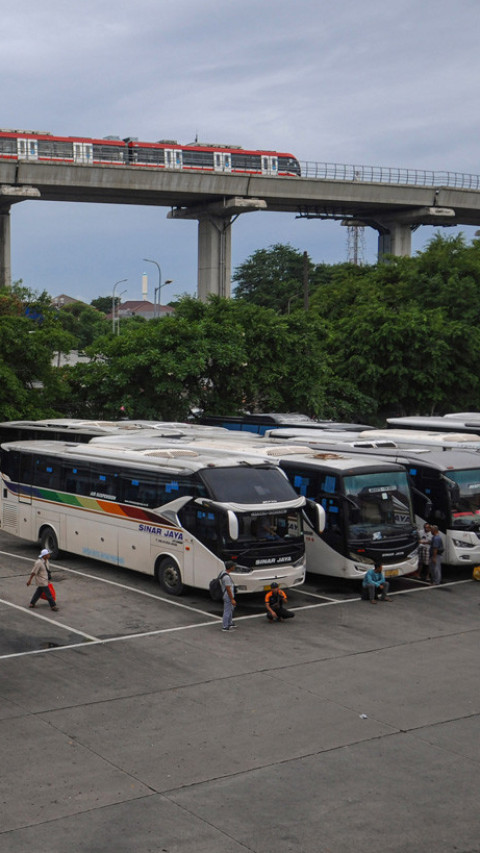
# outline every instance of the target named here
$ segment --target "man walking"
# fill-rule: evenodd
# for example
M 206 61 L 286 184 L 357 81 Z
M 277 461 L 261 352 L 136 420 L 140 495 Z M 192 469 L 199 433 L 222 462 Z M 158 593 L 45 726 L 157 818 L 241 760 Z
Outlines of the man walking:
M 34 608 L 36 603 L 43 593 L 48 601 L 51 610 L 55 611 L 59 610 L 49 588 L 49 579 L 48 560 L 50 553 L 47 549 L 43 549 L 35 563 L 27 583 L 28 587 L 35 578 L 36 588 L 29 605 L 30 608 Z

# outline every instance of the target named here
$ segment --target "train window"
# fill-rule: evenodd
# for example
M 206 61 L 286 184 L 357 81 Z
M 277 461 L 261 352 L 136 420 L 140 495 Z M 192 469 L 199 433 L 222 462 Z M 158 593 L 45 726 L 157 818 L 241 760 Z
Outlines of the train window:
M 199 168 L 204 168 L 211 169 L 213 164 L 213 156 L 211 152 L 207 151 L 199 151 L 186 148 L 183 153 L 183 161 L 184 167 Z
M 0 155 L 13 155 L 17 154 L 16 140 L 12 138 L 6 137 L 4 138 L 0 137 Z

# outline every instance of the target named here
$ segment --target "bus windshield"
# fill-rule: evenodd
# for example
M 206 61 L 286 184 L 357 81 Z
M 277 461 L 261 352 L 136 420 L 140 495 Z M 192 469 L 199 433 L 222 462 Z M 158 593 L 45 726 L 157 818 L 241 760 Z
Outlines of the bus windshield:
M 407 475 L 404 471 L 387 471 L 389 472 L 365 473 L 344 477 L 345 494 L 348 499 L 348 522 L 350 535 L 354 539 L 369 540 L 374 541 L 404 533 L 411 530 L 414 525 Z
M 217 501 L 241 504 L 260 504 L 266 502 L 281 502 L 294 500 L 297 496 L 293 488 L 278 467 L 247 466 L 208 468 L 203 470 L 200 475 L 208 487 L 210 496 Z
M 480 469 L 471 469 L 469 470 L 449 470 L 445 477 L 449 481 L 453 483 L 453 487 L 449 489 L 450 494 L 453 529 L 480 530 Z

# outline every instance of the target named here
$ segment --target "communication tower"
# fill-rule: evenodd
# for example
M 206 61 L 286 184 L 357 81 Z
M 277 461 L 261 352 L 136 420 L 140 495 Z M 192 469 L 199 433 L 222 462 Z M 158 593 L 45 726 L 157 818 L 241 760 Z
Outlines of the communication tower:
M 348 224 L 347 229 L 347 258 L 349 263 L 356 265 L 363 265 L 365 253 L 365 226 L 354 224 Z

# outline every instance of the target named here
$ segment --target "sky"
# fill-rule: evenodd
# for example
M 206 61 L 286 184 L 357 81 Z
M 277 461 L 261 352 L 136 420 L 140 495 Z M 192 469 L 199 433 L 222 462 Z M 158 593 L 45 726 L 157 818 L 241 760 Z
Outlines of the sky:
M 115 0 L 84 0 L 79 4 L 60 0 L 24 1 L 3 5 L 0 26 L 1 128 L 46 130 L 56 135 L 93 137 L 134 136 L 145 142 L 173 138 L 184 144 L 196 139 L 291 152 L 301 161 L 401 167 L 480 174 L 480 53 L 478 46 L 480 7 L 478 0 L 361 0 L 241 0 L 140 0 L 124 5 Z M 45 202 L 20 202 L 11 208 L 12 280 L 55 296 L 63 293 L 86 302 L 112 293 L 115 282 L 126 278 L 124 300 L 142 299 L 142 274 L 147 273 L 149 299 L 158 283 L 158 269 L 142 260 L 151 257 L 160 265 L 162 280 L 174 280 L 162 289 L 162 303 L 184 294 L 197 294 L 197 222 L 167 219 L 167 207 Z M 347 230 L 338 222 L 297 219 L 293 214 L 256 212 L 239 216 L 232 230 L 232 271 L 257 250 L 282 242 L 308 254 L 314 263 L 339 263 L 348 259 Z M 363 259 L 368 264 L 376 261 L 377 232 L 365 229 Z M 413 252 L 422 250 L 436 231 L 423 225 L 413 233 Z M 462 231 L 469 242 L 475 233 L 474 227 L 439 229 L 448 236 Z

